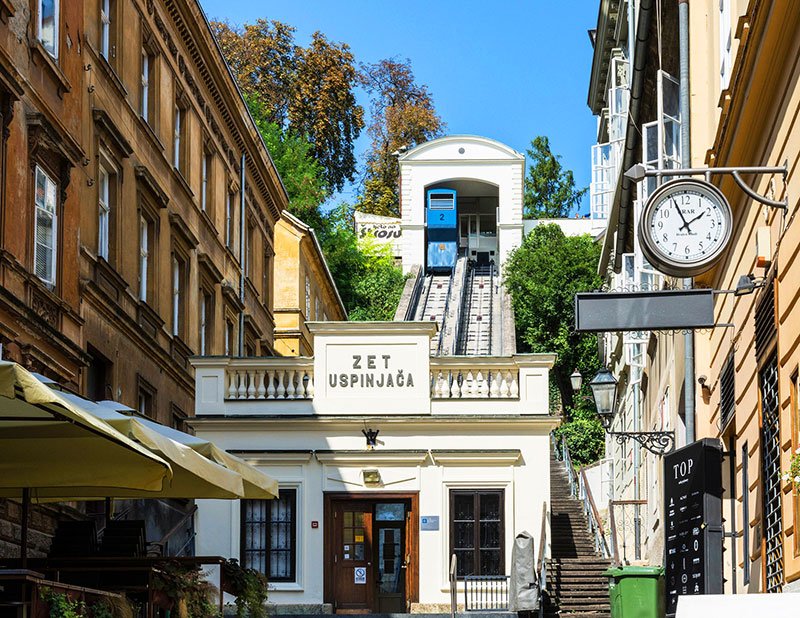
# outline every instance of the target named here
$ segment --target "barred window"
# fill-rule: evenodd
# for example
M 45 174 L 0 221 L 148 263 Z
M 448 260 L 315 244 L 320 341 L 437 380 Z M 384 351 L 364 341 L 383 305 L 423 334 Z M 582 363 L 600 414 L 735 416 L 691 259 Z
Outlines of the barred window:
M 268 500 L 243 500 L 241 511 L 242 516 L 241 537 L 241 564 L 247 568 L 253 568 L 267 575 L 269 580 L 275 582 L 295 582 L 296 575 L 296 489 L 280 489 L 278 499 Z
M 735 409 L 735 377 L 734 356 L 732 352 L 724 365 L 720 378 L 720 429 L 724 429 L 733 416 Z
M 504 573 L 503 537 L 504 533 L 504 509 L 503 490 L 474 491 L 470 490 L 451 490 L 450 499 L 451 553 L 457 554 L 458 576 L 475 575 L 499 575 Z

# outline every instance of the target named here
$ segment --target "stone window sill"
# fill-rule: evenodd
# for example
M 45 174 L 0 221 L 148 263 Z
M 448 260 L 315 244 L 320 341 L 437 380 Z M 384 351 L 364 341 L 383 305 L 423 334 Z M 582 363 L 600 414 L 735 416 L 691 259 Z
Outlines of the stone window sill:
M 34 63 L 45 67 L 57 84 L 58 96 L 62 99 L 64 94 L 71 92 L 71 84 L 59 67 L 57 62 L 43 46 L 38 39 L 34 39 L 30 44 L 31 51 L 34 59 Z

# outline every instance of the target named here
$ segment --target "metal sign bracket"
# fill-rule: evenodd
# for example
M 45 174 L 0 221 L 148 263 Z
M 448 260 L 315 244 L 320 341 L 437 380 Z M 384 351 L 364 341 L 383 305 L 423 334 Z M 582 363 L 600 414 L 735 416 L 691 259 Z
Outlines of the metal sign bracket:
M 759 194 L 743 180 L 741 174 L 754 174 L 758 175 L 771 174 L 781 174 L 785 182 L 788 175 L 788 159 L 783 166 L 771 167 L 762 166 L 748 167 L 685 168 L 681 169 L 649 169 L 641 163 L 635 165 L 625 172 L 626 177 L 638 182 L 647 177 L 656 177 L 660 179 L 666 177 L 703 176 L 708 183 L 713 175 L 730 175 L 745 194 L 762 204 L 786 211 L 788 207 L 788 196 L 782 201 L 777 201 Z

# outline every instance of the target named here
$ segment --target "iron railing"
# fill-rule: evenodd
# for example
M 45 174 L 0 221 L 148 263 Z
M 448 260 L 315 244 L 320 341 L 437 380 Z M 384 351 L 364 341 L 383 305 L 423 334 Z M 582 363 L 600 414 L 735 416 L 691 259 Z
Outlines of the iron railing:
M 464 577 L 465 611 L 481 611 L 485 612 L 508 611 L 509 607 L 509 575 L 469 575 Z
M 542 508 L 541 523 L 540 544 L 536 568 L 538 577 L 539 599 L 539 618 L 544 618 L 544 613 L 545 595 L 547 591 L 547 524 L 548 514 L 547 503 L 543 502 Z

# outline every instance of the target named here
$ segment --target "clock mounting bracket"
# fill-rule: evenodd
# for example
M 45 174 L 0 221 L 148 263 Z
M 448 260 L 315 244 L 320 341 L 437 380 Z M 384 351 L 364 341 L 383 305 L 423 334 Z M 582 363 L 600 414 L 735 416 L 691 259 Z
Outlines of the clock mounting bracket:
M 781 201 L 774 200 L 758 193 L 743 180 L 742 175 L 768 175 L 781 174 L 785 182 L 788 175 L 788 159 L 783 165 L 771 167 L 766 166 L 693 168 L 673 169 L 648 169 L 642 164 L 635 164 L 624 175 L 637 183 L 647 177 L 658 177 L 656 178 L 703 176 L 709 184 L 712 175 L 730 175 L 743 192 L 751 198 L 769 207 L 786 211 L 788 207 L 788 195 Z

